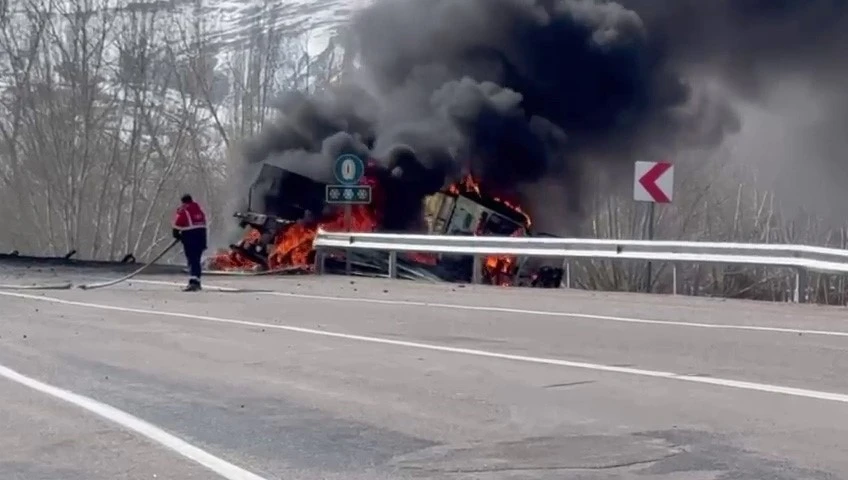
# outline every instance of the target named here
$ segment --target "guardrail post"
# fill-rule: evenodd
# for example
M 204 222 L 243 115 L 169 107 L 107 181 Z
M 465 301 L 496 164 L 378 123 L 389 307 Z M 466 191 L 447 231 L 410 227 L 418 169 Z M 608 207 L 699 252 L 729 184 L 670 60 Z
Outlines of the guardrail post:
M 808 294 L 808 272 L 804 269 L 796 269 L 795 288 L 793 294 L 793 299 L 794 303 L 806 302 Z
M 345 252 L 345 274 L 348 276 L 352 275 L 351 251 L 350 249 L 346 249 Z
M 351 231 L 352 219 L 352 205 L 348 203 L 349 204 L 345 204 L 344 211 L 345 230 L 349 235 Z M 345 274 L 348 276 L 352 275 L 351 250 L 346 248 L 345 253 Z M 350 237 L 349 241 L 353 244 L 353 237 Z
M 673 295 L 678 295 L 678 267 L 676 263 L 672 263 L 672 271 L 673 291 Z
M 482 284 L 482 258 L 478 255 L 474 255 L 473 259 L 472 284 Z
M 397 251 L 390 251 L 389 253 L 388 268 L 388 272 L 389 278 L 393 279 L 397 278 Z
M 562 267 L 564 272 L 564 276 L 560 286 L 568 289 L 572 288 L 570 261 L 568 259 L 564 259 Z
M 316 274 L 324 274 L 325 270 L 325 251 L 320 248 L 316 250 L 315 261 L 315 268 Z

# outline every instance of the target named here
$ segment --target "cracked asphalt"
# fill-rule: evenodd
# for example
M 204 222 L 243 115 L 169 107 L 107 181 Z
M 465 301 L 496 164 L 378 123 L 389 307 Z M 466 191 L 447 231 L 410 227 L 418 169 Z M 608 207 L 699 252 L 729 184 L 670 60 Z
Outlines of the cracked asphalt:
M 264 479 L 401 479 L 498 480 L 549 479 L 614 480 L 847 479 L 848 411 L 848 380 L 848 310 L 836 308 L 679 297 L 418 284 L 346 277 L 206 278 L 206 291 L 190 295 L 176 290 L 182 278 L 147 276 L 105 290 L 0 292 L 0 364 L 28 377 L 95 399 L 135 416 Z M 67 402 L 0 377 L 0 478 L 13 480 L 216 479 L 224 477 L 143 436 Z M 91 279 L 90 273 L 65 270 L 14 270 L 0 266 L 0 283 Z M 719 381 L 711 385 L 639 372 L 664 372 Z M 754 391 L 732 381 L 756 382 L 770 387 Z M 215 291 L 212 285 L 244 289 L 239 292 Z M 785 387 L 803 389 L 804 396 L 788 392 Z

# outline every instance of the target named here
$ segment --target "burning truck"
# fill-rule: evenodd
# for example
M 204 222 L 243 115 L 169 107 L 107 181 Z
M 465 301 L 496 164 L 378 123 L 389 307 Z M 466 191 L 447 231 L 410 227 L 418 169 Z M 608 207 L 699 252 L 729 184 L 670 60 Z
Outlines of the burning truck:
M 209 259 L 206 266 L 208 270 L 303 273 L 312 271 L 315 260 L 315 252 L 312 245 L 319 227 L 329 231 L 343 231 L 346 227 L 344 207 L 327 204 L 325 200 L 325 184 L 277 165 L 265 162 L 249 190 L 246 210 L 234 213 L 234 217 L 244 232 L 242 239 Z M 461 180 L 424 198 L 421 217 L 423 221 L 419 229 L 431 234 L 459 235 L 533 236 L 531 217 L 516 202 L 491 195 L 469 174 Z M 551 288 L 559 287 L 563 274 L 562 268 L 542 267 L 528 273 L 528 259 L 505 256 L 489 256 L 482 263 L 481 277 L 485 283 L 497 285 L 518 285 Z M 471 256 L 464 255 L 411 253 L 399 257 L 399 273 L 406 278 L 426 278 L 457 282 L 469 282 L 473 277 L 474 260 Z M 388 207 L 386 189 L 402 188 L 391 175 L 372 160 L 367 163 L 364 179 L 372 188 L 372 203 L 367 205 L 351 205 L 350 210 L 350 230 L 358 232 L 386 231 L 383 220 Z M 382 252 L 351 252 L 351 265 L 360 274 L 379 274 L 386 271 L 387 261 Z M 346 262 L 342 251 L 328 258 L 328 267 L 343 269 Z

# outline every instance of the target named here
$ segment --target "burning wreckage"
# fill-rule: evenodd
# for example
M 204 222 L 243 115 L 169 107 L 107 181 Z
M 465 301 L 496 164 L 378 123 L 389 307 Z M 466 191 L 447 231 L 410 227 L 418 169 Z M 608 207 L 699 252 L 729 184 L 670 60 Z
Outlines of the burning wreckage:
M 613 178 L 636 157 L 711 151 L 741 129 L 741 118 L 732 101 L 753 94 L 757 101 L 764 100 L 770 73 L 823 71 L 826 78 L 842 78 L 831 70 L 835 53 L 844 51 L 844 9 L 830 0 L 787 0 L 778 8 L 733 0 L 704 2 L 678 0 L 679 8 L 641 0 L 375 0 L 352 16 L 346 28 L 345 73 L 332 86 L 307 93 L 290 92 L 280 102 L 281 119 L 251 142 L 245 154 L 246 166 L 263 170 L 251 189 L 249 207 L 236 215 L 247 232 L 241 241 L 210 260 L 209 270 L 307 270 L 314 262 L 313 242 L 318 228 L 341 231 L 345 223 L 344 210 L 324 202 L 328 164 L 342 153 L 354 153 L 371 161 L 364 178 L 372 187 L 372 204 L 352 206 L 352 231 L 409 231 L 451 235 L 534 235 L 532 222 L 508 193 L 548 180 L 565 195 L 563 213 L 577 212 L 584 188 L 578 172 L 588 166 Z M 556 286 L 563 269 L 531 269 L 529 259 L 492 256 L 484 260 L 482 278 L 493 284 Z M 472 278 L 472 259 L 448 255 L 406 255 L 397 266 L 405 277 L 466 281 Z M 350 260 L 358 273 L 384 273 L 388 262 L 384 253 L 357 252 Z M 523 192 L 522 204 L 554 229 L 547 198 Z M 823 26 L 814 11 L 828 11 L 841 20 Z M 727 63 L 723 45 L 733 45 L 740 61 Z M 771 48 L 775 30 L 785 34 L 781 48 Z M 729 43 L 702 33 L 712 30 L 735 39 Z M 817 22 L 810 28 L 796 28 L 802 18 Z M 410 155 L 395 155 L 399 146 L 408 147 Z M 696 28 L 706 21 L 715 28 Z M 236 184 L 250 183 L 239 175 Z
M 331 161 L 349 152 L 368 159 L 364 180 L 371 186 L 372 203 L 351 206 L 351 230 L 363 232 L 428 232 L 432 234 L 522 236 L 539 235 L 519 203 L 535 214 L 537 223 L 562 230 L 549 216 L 554 203 L 563 205 L 565 215 L 580 211 L 579 200 L 586 193 L 579 174 L 591 161 L 592 169 L 613 175 L 637 156 L 718 147 L 726 134 L 738 131 L 740 122 L 728 99 L 687 80 L 682 72 L 696 71 L 704 64 L 694 55 L 673 51 L 677 44 L 665 42 L 666 28 L 679 23 L 642 1 L 500 0 L 375 0 L 352 16 L 345 30 L 351 45 L 345 52 L 346 73 L 325 89 L 287 92 L 276 107 L 282 115 L 249 143 L 243 158 L 248 171 L 259 170 L 250 190 L 248 207 L 235 215 L 246 230 L 243 239 L 207 262 L 209 270 L 309 271 L 314 262 L 313 240 L 319 227 L 339 231 L 345 227 L 345 210 L 324 201 Z M 469 256 L 417 254 L 397 259 L 400 276 L 466 282 L 480 274 L 488 284 L 557 287 L 563 275 L 562 268 L 533 267 L 529 258 L 486 257 L 477 273 Z M 349 261 L 358 274 L 386 273 L 389 256 L 382 252 L 354 252 L 345 260 L 339 251 L 326 265 L 332 270 Z M 550 201 L 527 187 L 549 184 L 562 201 Z M 250 183 L 240 174 L 233 185 Z M 629 4 L 650 15 L 644 19 Z M 654 37 L 648 29 L 662 26 Z M 521 192 L 521 203 L 510 194 Z
M 315 252 L 312 245 L 319 227 L 329 231 L 344 231 L 345 223 L 344 206 L 327 205 L 325 201 L 325 184 L 278 166 L 264 163 L 256 181 L 250 186 L 247 211 L 234 213 L 244 233 L 243 239 L 209 259 L 205 268 L 214 271 L 240 271 L 304 273 L 312 271 L 315 260 Z M 423 217 L 429 234 L 464 235 L 526 236 L 534 235 L 530 216 L 515 203 L 489 194 L 470 174 L 462 180 L 424 198 Z M 412 253 L 398 256 L 398 275 L 402 278 L 417 280 L 468 282 L 473 278 L 473 257 L 464 255 Z M 530 270 L 528 259 L 505 256 L 489 256 L 482 263 L 481 279 L 487 284 L 555 288 L 560 285 L 564 269 L 545 266 Z M 373 162 L 368 162 L 363 181 L 372 187 L 372 204 L 350 206 L 350 230 L 357 232 L 385 231 L 381 226 L 386 204 L 385 190 L 394 187 L 391 176 Z M 352 251 L 350 262 L 354 273 L 362 275 L 384 275 L 388 267 L 388 257 L 382 252 Z M 345 252 L 336 252 L 326 259 L 328 271 L 345 271 Z

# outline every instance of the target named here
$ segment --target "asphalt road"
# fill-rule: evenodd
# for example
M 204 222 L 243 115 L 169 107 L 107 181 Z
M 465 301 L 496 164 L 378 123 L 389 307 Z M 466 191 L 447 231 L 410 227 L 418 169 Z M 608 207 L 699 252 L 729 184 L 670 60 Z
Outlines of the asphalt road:
M 774 479 L 848 479 L 848 378 L 848 313 L 847 309 L 677 297 L 414 284 L 357 278 L 207 279 L 207 283 L 241 290 L 178 293 L 174 278 L 147 277 L 108 289 L 0 293 L 0 478 L 33 480 L 120 479 L 537 479 Z M 81 280 L 80 272 L 29 272 L 17 281 L 35 282 L 45 277 Z M 20 272 L 0 272 L 1 284 Z

